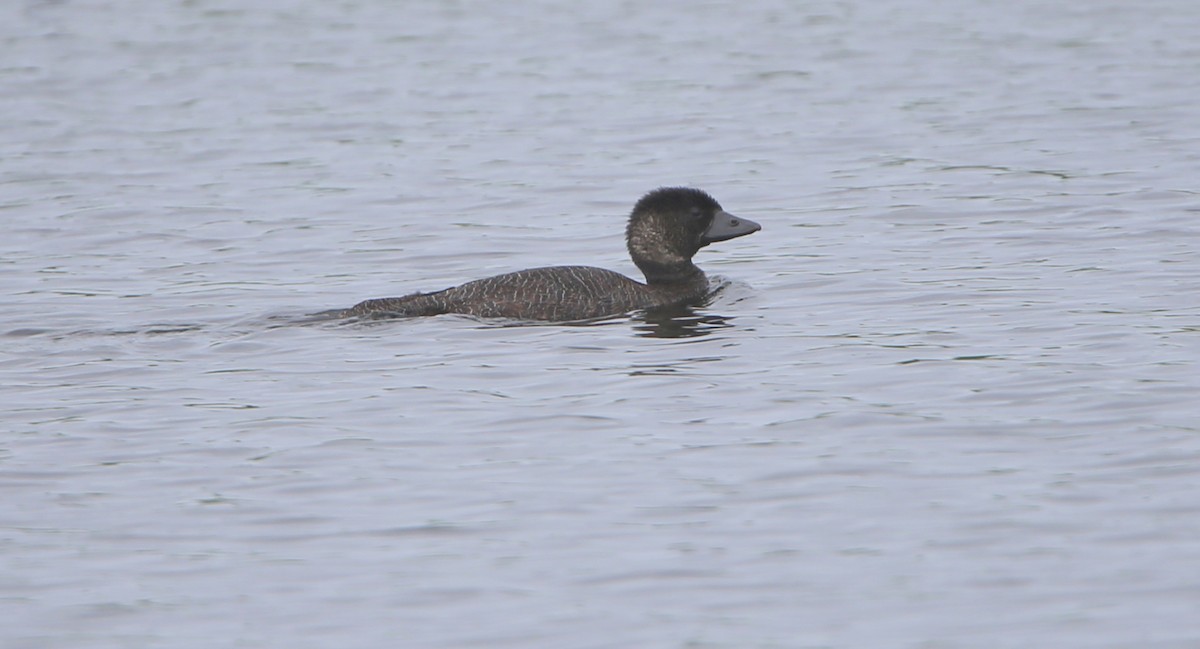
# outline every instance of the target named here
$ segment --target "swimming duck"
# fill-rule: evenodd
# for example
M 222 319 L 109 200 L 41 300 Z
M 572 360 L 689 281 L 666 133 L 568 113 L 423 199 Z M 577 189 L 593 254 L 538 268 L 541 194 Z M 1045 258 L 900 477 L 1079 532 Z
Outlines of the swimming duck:
M 754 233 L 762 228 L 758 223 L 726 213 L 715 199 L 699 189 L 676 187 L 654 189 L 635 203 L 626 230 L 627 247 L 631 258 L 647 279 L 644 284 L 613 271 L 589 266 L 559 266 L 528 269 L 472 281 L 440 291 L 366 300 L 340 313 L 344 317 L 409 317 L 452 313 L 478 316 L 550 321 L 577 321 L 619 314 L 637 310 L 698 302 L 708 295 L 709 285 L 706 276 L 691 260 L 703 246 Z

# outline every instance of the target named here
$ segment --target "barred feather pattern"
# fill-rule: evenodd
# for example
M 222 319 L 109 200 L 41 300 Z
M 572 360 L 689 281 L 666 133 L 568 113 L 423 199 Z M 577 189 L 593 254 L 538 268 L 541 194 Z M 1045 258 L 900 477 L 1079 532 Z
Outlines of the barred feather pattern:
M 453 313 L 479 316 L 555 321 L 585 320 L 637 310 L 700 301 L 708 292 L 708 280 L 698 268 L 684 281 L 667 284 L 646 285 L 610 270 L 586 266 L 558 266 L 529 269 L 473 281 L 437 292 L 412 294 L 407 296 L 366 300 L 341 313 L 347 317 L 409 317 Z

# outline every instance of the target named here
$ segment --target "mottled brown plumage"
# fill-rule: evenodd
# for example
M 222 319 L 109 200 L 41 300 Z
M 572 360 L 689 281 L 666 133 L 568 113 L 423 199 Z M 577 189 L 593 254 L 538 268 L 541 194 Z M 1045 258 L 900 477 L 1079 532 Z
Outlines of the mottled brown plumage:
M 340 313 L 344 316 L 369 317 L 407 317 L 454 313 L 478 316 L 554 321 L 584 320 L 642 309 L 696 302 L 708 295 L 708 278 L 690 260 L 702 246 L 759 231 L 759 224 L 727 214 L 715 200 L 700 190 L 685 188 L 662 188 L 649 193 L 634 206 L 627 229 L 627 245 L 632 259 L 646 277 L 646 285 L 609 270 L 585 266 L 560 266 L 529 269 L 482 279 L 433 293 L 416 293 L 402 297 L 370 299 Z

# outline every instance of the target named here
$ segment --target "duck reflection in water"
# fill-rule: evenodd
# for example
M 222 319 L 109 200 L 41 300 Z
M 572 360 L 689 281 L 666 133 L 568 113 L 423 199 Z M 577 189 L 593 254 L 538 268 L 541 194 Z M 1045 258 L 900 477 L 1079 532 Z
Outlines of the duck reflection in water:
M 700 312 L 688 305 L 675 305 L 645 310 L 633 315 L 634 329 L 639 337 L 670 338 L 688 338 L 709 335 L 717 330 L 732 327 L 732 318 L 720 315 Z

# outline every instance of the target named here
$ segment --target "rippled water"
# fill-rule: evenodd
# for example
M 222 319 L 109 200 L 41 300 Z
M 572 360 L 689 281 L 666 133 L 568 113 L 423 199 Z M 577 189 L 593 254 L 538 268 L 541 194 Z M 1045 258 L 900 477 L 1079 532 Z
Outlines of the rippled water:
M 496 647 L 859 648 L 1083 647 L 1181 649 L 1200 646 L 1200 252 L 1199 5 L 1190 1 L 814 3 L 299 2 L 10 1 L 0 11 L 0 219 L 2 427 L 0 431 L 0 638 L 4 647 Z M 620 236 L 630 205 L 648 188 L 698 185 L 765 230 L 703 250 L 697 262 L 725 285 L 716 301 L 691 313 L 613 319 L 589 326 L 519 326 L 452 316 L 364 325 L 306 320 L 305 314 L 537 265 L 585 263 L 636 275 Z

